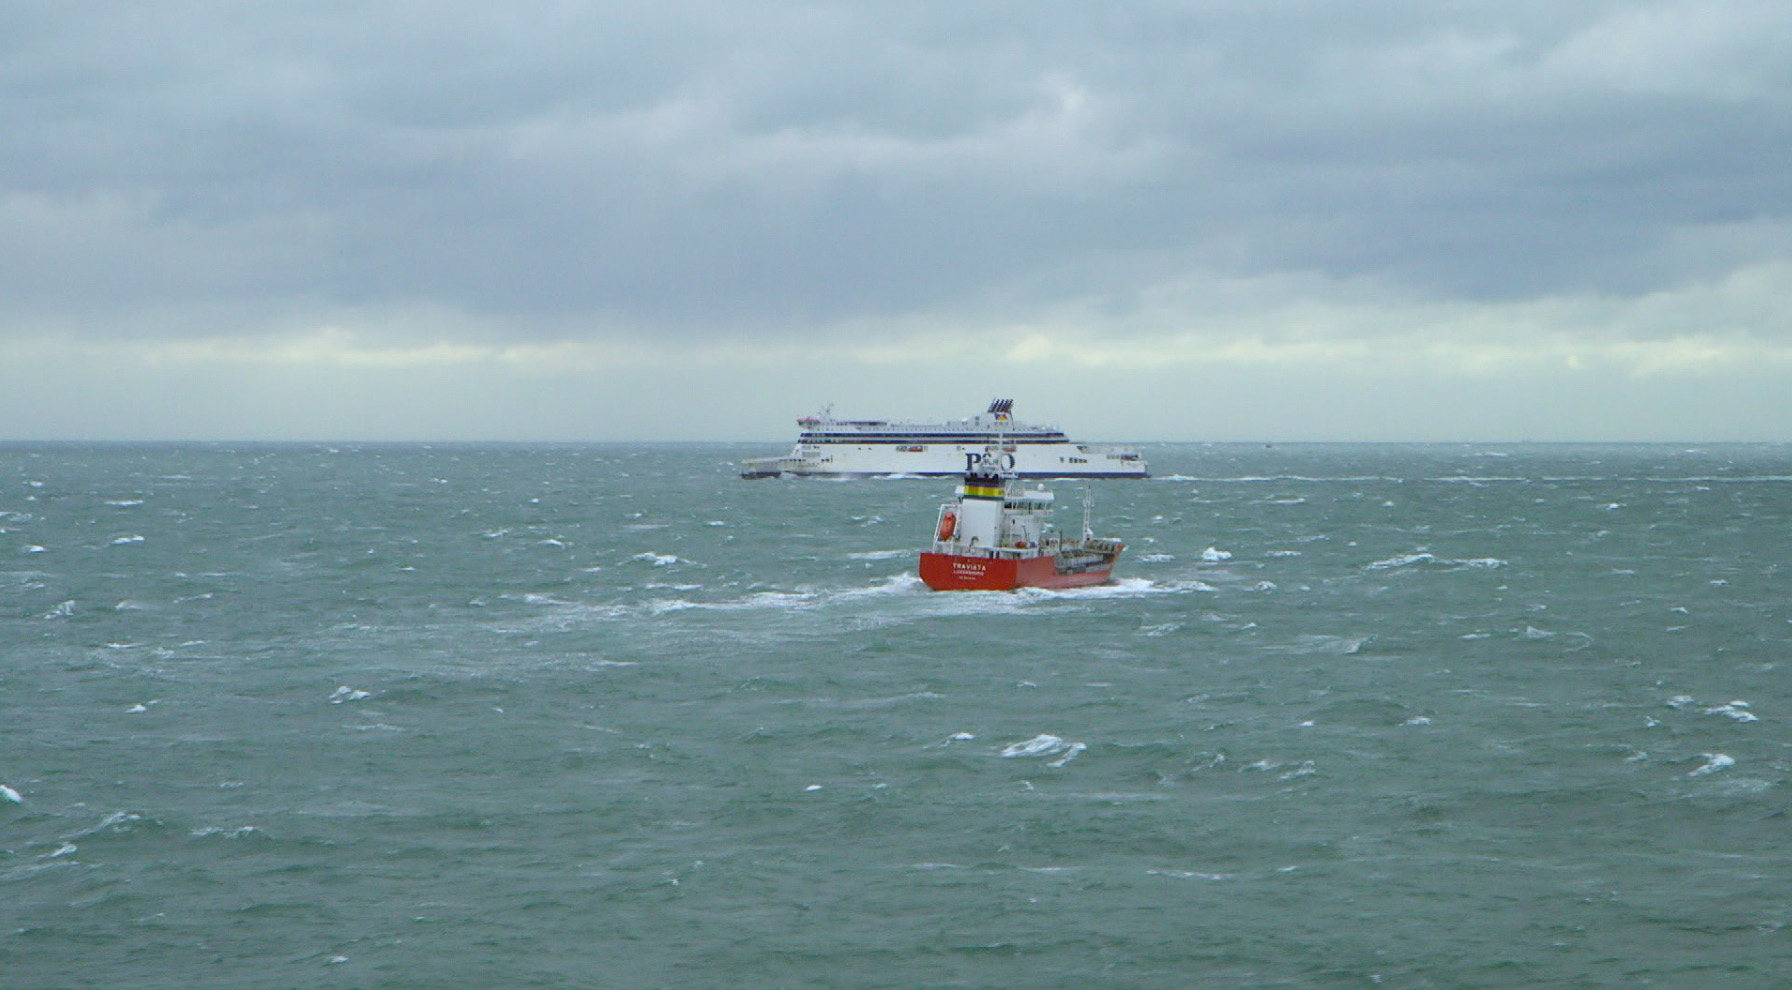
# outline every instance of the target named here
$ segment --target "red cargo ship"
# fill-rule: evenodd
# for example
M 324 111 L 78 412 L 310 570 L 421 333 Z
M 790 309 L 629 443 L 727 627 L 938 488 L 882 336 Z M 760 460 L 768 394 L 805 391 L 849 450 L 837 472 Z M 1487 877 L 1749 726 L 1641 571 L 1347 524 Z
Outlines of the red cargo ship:
M 1066 539 L 1049 522 L 1054 496 L 1044 488 L 1022 489 L 995 473 L 974 470 L 967 474 L 956 501 L 941 505 L 932 548 L 920 555 L 919 571 L 922 581 L 933 590 L 1011 590 L 1023 587 L 1064 588 L 1107 583 L 1124 544 L 1117 540 L 1096 538 L 1089 530 L 1086 507 L 1081 539 Z

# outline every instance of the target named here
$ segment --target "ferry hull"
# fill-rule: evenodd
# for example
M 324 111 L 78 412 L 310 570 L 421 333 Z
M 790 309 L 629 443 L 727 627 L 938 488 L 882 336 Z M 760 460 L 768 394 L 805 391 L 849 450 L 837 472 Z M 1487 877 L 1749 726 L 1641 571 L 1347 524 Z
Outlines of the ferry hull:
M 782 457 L 753 458 L 741 461 L 739 475 L 744 479 L 789 477 L 806 478 L 857 478 L 902 476 L 925 477 L 955 477 L 964 475 L 968 456 L 981 456 L 982 444 L 934 444 L 921 451 L 902 451 L 891 445 L 861 444 L 817 445 L 813 450 Z M 1020 479 L 1087 478 L 1141 479 L 1149 477 L 1148 463 L 1134 452 L 1110 453 L 1108 449 L 1066 444 L 1016 445 L 1017 449 L 1005 455 L 1003 467 L 1007 475 Z
M 804 470 L 776 470 L 754 467 L 741 470 L 738 477 L 745 480 L 810 478 L 828 480 L 937 478 L 955 476 L 958 472 L 944 471 L 913 472 L 907 471 L 828 472 Z M 1087 472 L 1079 473 L 1040 471 L 1015 473 L 1015 478 L 1023 480 L 1064 480 L 1145 479 L 1151 476 L 1143 472 Z
M 927 551 L 920 555 L 919 574 L 923 582 L 932 590 L 1013 590 L 1023 587 L 1055 589 L 1102 584 L 1110 580 L 1117 554 L 1092 567 L 1073 570 L 1060 570 L 1056 558 L 1051 555 L 1028 557 L 976 557 Z

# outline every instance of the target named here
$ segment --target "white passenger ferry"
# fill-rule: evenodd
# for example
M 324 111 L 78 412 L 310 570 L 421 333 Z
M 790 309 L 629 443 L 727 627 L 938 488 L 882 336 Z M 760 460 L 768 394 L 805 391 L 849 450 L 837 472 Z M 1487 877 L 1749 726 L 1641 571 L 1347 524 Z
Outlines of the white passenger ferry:
M 959 476 L 978 469 L 1024 478 L 1040 477 L 1147 478 L 1147 463 L 1135 448 L 1075 443 L 1056 427 L 1018 423 L 1012 417 L 1013 399 L 998 399 L 983 413 L 967 419 L 937 423 L 834 419 L 830 409 L 797 421 L 801 430 L 796 446 L 788 456 L 747 459 L 741 463 L 741 477 L 750 479 L 785 476 L 834 477 L 906 475 L 923 476 Z

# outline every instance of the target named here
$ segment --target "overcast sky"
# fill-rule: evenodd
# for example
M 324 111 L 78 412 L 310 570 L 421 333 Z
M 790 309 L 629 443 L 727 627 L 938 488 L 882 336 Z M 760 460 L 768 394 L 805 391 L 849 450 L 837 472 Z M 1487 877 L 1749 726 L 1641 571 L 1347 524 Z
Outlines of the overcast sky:
M 16 0 L 0 6 L 0 439 L 791 439 L 798 414 L 954 419 L 1011 396 L 1018 416 L 1106 440 L 1792 440 L 1792 5 L 1782 0 L 1186 0 L 1182 2 L 657 0 L 652 3 Z

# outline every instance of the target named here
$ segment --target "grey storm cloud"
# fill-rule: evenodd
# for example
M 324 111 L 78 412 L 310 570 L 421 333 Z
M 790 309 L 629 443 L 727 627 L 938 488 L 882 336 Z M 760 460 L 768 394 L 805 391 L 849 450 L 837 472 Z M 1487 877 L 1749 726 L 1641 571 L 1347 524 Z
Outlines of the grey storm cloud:
M 1792 140 L 1792 15 L 1775 3 L 1444 2 L 956 3 L 579 4 L 329 3 L 259 5 L 143 0 L 131 3 L 12 4 L 0 16 L 0 288 L 14 312 L 57 318 L 97 335 L 143 325 L 107 315 L 164 308 L 195 312 L 428 302 L 467 313 L 502 315 L 519 333 L 568 334 L 592 324 L 721 336 L 801 323 L 896 316 L 983 299 L 1102 298 L 1121 308 L 1146 286 L 1187 270 L 1372 279 L 1418 297 L 1501 301 L 1557 292 L 1638 294 L 1791 252 L 1792 174 L 1783 164 Z

